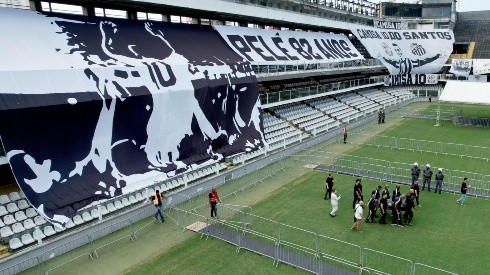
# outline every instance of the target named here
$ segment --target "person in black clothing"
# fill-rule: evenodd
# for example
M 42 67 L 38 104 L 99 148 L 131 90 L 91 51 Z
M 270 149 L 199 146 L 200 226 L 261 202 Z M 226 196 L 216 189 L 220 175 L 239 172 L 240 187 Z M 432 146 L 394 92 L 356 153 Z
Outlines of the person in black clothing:
M 401 210 L 402 202 L 406 195 L 402 194 L 394 200 L 392 207 L 392 214 L 393 216 L 392 221 L 392 225 L 397 225 L 403 227 L 403 225 L 401 219 Z
M 362 191 L 362 186 L 361 179 L 356 179 L 356 182 L 354 186 L 354 190 L 353 197 L 354 195 L 353 206 L 353 210 L 356 204 L 357 203 L 363 200 Z
M 460 199 L 457 200 L 458 203 L 464 206 L 466 205 L 466 203 L 467 189 L 471 187 L 467 184 L 468 182 L 468 178 L 465 177 L 461 186 L 461 195 Z
M 418 211 L 415 207 L 414 200 L 413 202 L 414 190 L 412 189 L 410 189 L 410 193 L 406 195 L 405 204 L 404 223 L 405 224 L 407 224 L 411 226 L 412 224 L 411 222 L 413 218 L 413 213 L 412 209 L 416 209 Z
M 418 180 L 417 179 L 411 187 L 414 191 L 414 195 L 417 205 L 417 206 L 421 207 L 420 203 L 419 202 L 420 188 Z
M 324 199 L 326 200 L 330 198 L 331 198 L 331 194 L 333 189 L 334 181 L 333 183 L 334 177 L 330 174 L 329 174 L 326 180 L 326 192 L 325 197 Z
M 381 110 L 382 114 L 382 123 L 385 123 L 385 117 L 386 115 L 384 109 Z
M 378 112 L 378 124 L 381 124 L 382 118 L 382 113 L 381 108 Z
M 379 202 L 381 216 L 380 220 L 377 222 L 381 224 L 386 224 L 386 219 L 388 206 L 387 197 L 389 192 L 387 193 L 383 193 L 382 197 L 380 200 L 380 204 Z
M 343 130 L 342 128 L 343 138 L 343 142 L 344 144 L 348 142 L 345 141 L 347 140 L 348 132 L 347 125 L 344 125 Z
M 377 201 L 379 201 L 381 194 L 381 186 L 379 186 L 371 192 L 373 193 L 371 194 L 374 194 Z
M 400 189 L 400 184 L 397 184 L 395 189 L 393 191 L 393 195 L 392 197 L 393 203 L 397 197 L 398 198 L 401 194 Z
M 427 183 L 428 191 L 430 191 L 430 186 L 432 175 L 433 173 L 429 164 L 428 163 L 424 169 L 424 179 L 422 189 L 423 191 L 425 188 L 426 183 Z
M 438 168 L 438 172 L 435 174 L 436 186 L 434 193 L 436 193 L 438 190 L 440 195 L 441 193 L 442 187 L 444 176 L 443 171 L 442 173 L 442 168 Z
M 368 216 L 366 217 L 366 221 L 367 223 L 371 222 L 369 220 L 370 218 L 372 223 L 373 222 L 375 222 L 374 217 L 375 217 L 376 205 L 376 199 L 375 194 L 372 194 L 371 197 L 368 202 Z
M 390 185 L 386 184 L 384 190 L 382 191 L 382 195 L 386 194 L 387 195 L 386 199 L 390 199 L 390 195 L 389 186 Z
M 421 172 L 417 162 L 415 162 L 411 169 L 412 180 L 412 184 L 417 180 L 419 179 L 420 173 Z
M 371 194 L 374 194 L 376 199 L 376 203 L 374 211 L 374 217 L 376 218 L 378 217 L 376 213 L 378 205 L 379 205 L 379 203 L 381 195 L 381 186 L 379 186 L 371 192 L 373 193 Z

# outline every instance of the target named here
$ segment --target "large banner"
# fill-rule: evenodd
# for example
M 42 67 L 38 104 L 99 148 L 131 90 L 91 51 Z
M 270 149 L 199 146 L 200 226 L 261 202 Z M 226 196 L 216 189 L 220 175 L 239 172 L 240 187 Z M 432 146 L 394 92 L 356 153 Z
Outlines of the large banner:
M 489 74 L 490 72 L 490 59 L 473 59 L 473 73 L 474 75 Z
M 366 48 L 372 57 L 380 59 L 392 75 L 405 74 L 423 74 L 438 73 L 446 62 L 453 49 L 454 37 L 453 32 L 449 30 L 419 31 L 421 30 L 384 30 L 356 25 L 352 25 L 351 30 L 354 35 L 359 39 Z
M 220 34 L 230 47 L 245 60 L 253 64 L 274 65 L 278 65 L 290 63 L 306 63 L 337 62 L 364 59 L 363 57 L 353 45 L 347 36 L 340 34 L 336 34 L 313 32 L 304 32 L 273 30 L 241 27 L 221 26 L 213 26 Z
M 470 59 L 452 59 L 452 64 L 449 72 L 456 75 L 468 77 L 471 71 L 472 67 L 472 60 Z
M 390 75 L 385 77 L 384 85 L 387 86 L 394 86 L 415 85 L 424 85 L 428 84 L 429 85 L 438 84 L 438 75 L 436 74 L 405 74 L 403 75 Z
M 15 177 L 30 203 L 47 219 L 56 224 L 63 224 L 80 208 L 145 187 L 153 183 L 196 168 L 200 165 L 216 162 L 231 154 L 252 150 L 265 146 L 259 107 L 258 85 L 250 65 L 226 45 L 214 28 L 203 26 L 74 16 L 52 17 L 29 11 L 10 9 L 0 9 L 0 32 L 3 38 L 0 47 L 0 135 Z

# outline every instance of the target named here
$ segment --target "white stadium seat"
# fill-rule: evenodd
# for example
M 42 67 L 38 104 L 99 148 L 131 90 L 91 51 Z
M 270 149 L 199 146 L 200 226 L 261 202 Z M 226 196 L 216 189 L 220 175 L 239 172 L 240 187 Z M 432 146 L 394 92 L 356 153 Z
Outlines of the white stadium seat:
M 32 234 L 32 236 L 34 240 L 38 240 L 46 238 L 46 236 L 40 228 L 36 228 Z
M 36 226 L 32 219 L 26 219 L 25 221 L 24 219 L 23 225 L 25 229 L 30 229 L 35 227 Z
M 22 221 L 26 219 L 27 219 L 27 217 L 23 211 L 19 211 L 15 213 L 14 216 L 17 222 L 18 221 Z
M 35 242 L 35 239 L 28 233 L 21 235 L 21 242 L 25 245 L 27 245 Z
M 3 217 L 3 221 L 5 225 L 9 225 L 15 223 L 16 221 L 13 215 L 9 214 L 10 215 L 6 215 Z
M 91 210 L 90 214 L 93 220 L 94 219 L 98 219 L 99 217 L 99 212 L 98 208 L 95 208 Z
M 75 215 L 73 218 L 73 222 L 77 225 L 83 224 L 84 222 L 84 221 L 80 215 Z
M 6 209 L 5 206 L 1 205 L 0 206 L 0 216 L 3 216 L 8 214 L 9 213 Z
M 0 204 L 5 204 L 10 203 L 10 198 L 6 195 L 0 195 Z
M 116 209 L 120 209 L 124 208 L 124 206 L 121 201 L 117 200 L 114 201 L 114 206 Z
M 110 212 L 113 212 L 117 210 L 112 202 L 108 202 L 106 206 L 107 206 L 107 210 Z
M 121 202 L 124 207 L 130 206 L 131 204 L 128 198 L 124 197 L 126 198 L 122 198 Z
M 26 200 L 22 199 L 18 201 L 17 204 L 19 209 L 23 210 L 29 208 L 30 206 Z
M 9 195 L 10 200 L 12 201 L 16 201 L 21 199 L 21 197 L 18 192 L 11 192 Z
M 29 218 L 32 218 L 38 215 L 35 209 L 33 208 L 29 208 L 24 212 L 26 212 L 26 216 Z
M 100 205 L 100 211 L 103 216 L 109 214 L 109 212 L 106 206 L 104 205 Z
M 66 223 L 65 226 L 67 229 L 75 227 L 77 225 L 71 220 L 73 219 L 69 219 Z
M 129 202 L 132 204 L 134 204 L 138 202 L 138 201 L 135 196 L 135 194 L 134 196 L 133 194 L 129 196 Z
M 138 193 L 136 193 L 135 197 L 137 201 L 143 201 L 145 199 L 141 194 L 139 191 Z
M 36 225 L 41 225 L 46 223 L 46 220 L 41 216 L 36 216 L 35 218 L 34 216 L 34 221 Z
M 1 238 L 6 238 L 13 235 L 14 233 L 9 226 L 5 226 L 0 228 L 0 234 Z
M 25 245 L 19 240 L 21 239 L 17 238 L 13 238 L 11 239 L 10 239 L 9 243 L 9 247 L 13 250 L 17 249 Z
M 10 202 L 12 203 L 8 203 L 7 206 L 7 211 L 10 213 L 14 213 L 18 211 L 19 211 L 19 209 L 16 203 Z
M 12 225 L 12 231 L 16 234 L 21 232 L 25 230 L 25 229 L 21 223 L 16 223 Z
M 93 218 L 91 214 L 89 213 L 91 212 L 86 212 L 82 213 L 82 216 L 81 216 L 84 222 L 87 222 L 93 220 Z M 95 208 L 94 210 L 96 210 Z
M 44 234 L 44 235 L 49 236 L 51 236 L 57 233 L 54 229 L 53 226 L 49 225 L 47 226 L 45 226 L 43 230 Z

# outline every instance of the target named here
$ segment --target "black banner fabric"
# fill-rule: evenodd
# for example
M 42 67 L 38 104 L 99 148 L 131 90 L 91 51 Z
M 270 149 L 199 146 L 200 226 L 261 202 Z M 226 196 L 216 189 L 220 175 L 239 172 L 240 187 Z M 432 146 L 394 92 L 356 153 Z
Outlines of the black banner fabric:
M 6 41 L 0 47 L 0 100 L 0 135 L 15 177 L 30 203 L 47 219 L 56 224 L 63 224 L 79 209 L 98 201 L 122 195 L 195 168 L 202 164 L 209 164 L 235 153 L 261 148 L 266 145 L 262 130 L 258 85 L 250 64 L 228 47 L 217 32 L 210 27 L 202 26 L 73 16 L 53 17 L 26 11 L 0 9 L 0 30 Z

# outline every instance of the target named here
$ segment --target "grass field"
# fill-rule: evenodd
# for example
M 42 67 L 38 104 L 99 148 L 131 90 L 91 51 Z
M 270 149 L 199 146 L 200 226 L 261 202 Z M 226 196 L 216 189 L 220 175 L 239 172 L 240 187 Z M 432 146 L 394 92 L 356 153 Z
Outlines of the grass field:
M 293 157 L 284 160 L 285 170 L 257 185 L 240 192 L 236 196 L 232 193 L 241 182 L 253 181 L 255 175 L 246 176 L 231 185 L 218 188 L 222 197 L 227 195 L 223 203 L 252 206 L 254 214 L 296 227 L 348 242 L 461 274 L 487 274 L 490 268 L 485 251 L 490 242 L 489 230 L 490 222 L 488 218 L 490 200 L 469 198 L 468 206 L 463 207 L 454 202 L 459 196 L 447 193 L 438 194 L 423 192 L 421 198 L 422 209 L 416 213 L 413 226 L 403 228 L 373 224 L 363 224 L 363 234 L 350 231 L 352 216 L 352 188 L 355 178 L 344 175 L 335 175 L 335 187 L 342 196 L 337 218 L 331 218 L 328 214 L 330 208 L 329 201 L 323 200 L 326 173 L 303 168 Z M 133 243 L 126 240 L 118 242 L 100 251 L 100 258 L 93 260 L 83 257 L 54 270 L 50 274 L 84 273 L 101 274 L 117 274 L 121 273 L 142 274 L 295 274 L 303 272 L 284 264 L 273 268 L 273 260 L 242 250 L 236 255 L 236 247 L 216 239 L 200 239 L 198 234 L 173 229 L 175 225 L 170 221 L 163 224 L 150 225 L 138 234 L 138 240 Z M 433 127 L 434 121 L 411 119 L 402 119 L 389 114 L 387 123 L 382 125 L 372 124 L 364 128 L 367 134 L 373 134 L 471 144 L 490 147 L 490 131 L 486 129 L 460 126 L 445 123 L 440 127 Z M 489 174 L 489 163 L 483 160 L 410 152 L 405 150 L 376 148 L 351 144 L 332 144 L 327 147 L 323 144 L 311 149 L 321 155 L 321 150 L 408 163 L 418 162 L 423 165 L 428 162 L 437 167 L 440 162 L 446 168 Z M 367 194 L 376 186 L 385 182 L 363 179 L 364 190 Z M 52 268 L 68 258 L 61 255 L 45 265 Z M 301 234 L 289 234 L 290 240 L 305 243 L 306 236 Z M 203 206 L 197 213 L 208 216 L 209 208 Z M 86 253 L 87 245 L 70 254 Z M 104 238 L 101 242 L 117 238 L 117 233 Z M 25 274 L 37 274 L 39 269 L 30 269 Z M 148 218 L 135 225 L 137 227 L 152 220 Z M 415 103 L 414 107 L 422 106 L 426 103 Z M 392 274 L 404 274 L 395 270 Z M 405 185 L 401 191 L 407 192 Z
M 311 171 L 300 177 L 288 179 L 289 183 L 259 202 L 252 205 L 254 214 L 317 233 L 369 248 L 462 274 L 488 274 L 490 268 L 485 251 L 490 242 L 488 213 L 490 206 L 490 201 L 470 198 L 468 206 L 463 207 L 454 202 L 459 196 L 447 193 L 439 194 L 422 191 L 420 212 L 415 212 L 414 226 L 403 228 L 373 224 L 363 224 L 364 232 L 360 234 L 349 230 L 352 222 L 352 188 L 355 178 L 343 175 L 336 175 L 335 187 L 342 196 L 338 217 L 332 219 L 328 214 L 330 207 L 328 201 L 323 200 L 325 172 Z M 159 267 L 172 266 L 168 273 L 172 274 L 231 273 L 249 274 L 256 273 L 295 273 L 297 270 L 279 265 L 282 269 L 276 270 L 271 267 L 272 260 L 245 252 L 242 259 L 230 253 L 235 247 L 213 239 L 209 246 L 202 245 L 205 241 L 194 238 L 178 246 L 175 251 L 164 253 L 132 270 L 131 273 L 141 274 Z M 490 146 L 490 133 L 488 129 L 466 127 L 443 123 L 442 127 L 434 128 L 434 121 L 426 120 L 406 119 L 400 124 L 381 134 L 388 136 L 412 138 L 486 146 Z M 381 149 L 365 146 L 351 149 L 348 154 L 409 163 L 416 161 L 423 165 L 427 163 L 447 168 L 479 173 L 489 174 L 488 161 L 420 153 L 394 149 Z M 385 182 L 363 179 L 365 193 L 369 192 L 376 186 Z M 233 262 L 233 267 L 228 269 L 214 269 L 212 262 L 218 261 L 218 266 L 228 266 L 228 261 L 222 264 L 223 258 Z M 297 243 L 304 243 L 303 236 L 297 235 Z M 176 254 L 193 261 L 177 260 L 181 258 Z M 197 272 L 193 266 L 205 267 Z M 408 187 L 404 186 L 401 193 L 408 192 Z M 189 249 L 196 246 L 203 249 Z
M 440 106 L 441 112 L 453 113 L 457 113 L 462 116 L 469 117 L 490 118 L 490 114 L 489 107 L 485 105 L 476 104 L 472 105 L 461 104 L 447 103 L 442 103 L 438 106 L 437 102 L 433 102 L 427 109 L 427 113 L 435 113 L 435 110 Z

